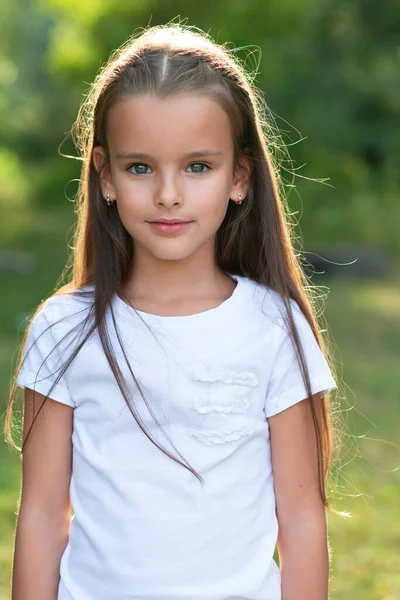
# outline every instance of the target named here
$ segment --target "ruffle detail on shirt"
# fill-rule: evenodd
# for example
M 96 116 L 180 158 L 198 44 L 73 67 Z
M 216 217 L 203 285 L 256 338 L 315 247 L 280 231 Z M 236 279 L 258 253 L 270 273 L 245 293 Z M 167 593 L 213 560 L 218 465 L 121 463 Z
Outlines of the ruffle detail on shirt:
M 204 414 L 212 412 L 243 414 L 247 412 L 250 406 L 250 401 L 247 399 L 242 399 L 228 398 L 215 401 L 199 399 L 194 399 L 191 408 L 201 414 Z
M 205 431 L 194 429 L 189 429 L 189 435 L 196 438 L 205 445 L 209 446 L 213 444 L 220 444 L 238 440 L 253 433 L 253 426 L 246 424 L 237 429 L 226 429 L 210 431 Z
M 219 372 L 211 374 L 199 373 L 192 372 L 191 375 L 194 380 L 212 382 L 218 381 L 227 384 L 234 384 L 248 386 L 258 386 L 258 379 L 254 374 L 250 372 L 246 373 L 226 372 Z

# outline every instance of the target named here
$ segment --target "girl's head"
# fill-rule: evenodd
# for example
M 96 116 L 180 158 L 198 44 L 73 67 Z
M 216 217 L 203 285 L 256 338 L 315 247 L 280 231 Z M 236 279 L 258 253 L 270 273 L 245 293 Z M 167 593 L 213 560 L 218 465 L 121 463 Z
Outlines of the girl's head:
M 105 269 L 109 278 L 110 268 L 116 276 L 111 288 L 122 290 L 141 252 L 166 260 L 184 259 L 196 252 L 208 257 L 225 272 L 245 274 L 255 279 L 274 281 L 272 269 L 286 268 L 280 263 L 280 257 L 288 263 L 293 260 L 288 250 L 288 236 L 283 215 L 284 207 L 278 199 L 278 177 L 268 145 L 273 141 L 264 134 L 268 128 L 261 95 L 235 56 L 226 47 L 215 44 L 209 37 L 188 27 L 170 25 L 150 28 L 136 39 L 132 38 L 115 53 L 99 74 L 82 106 L 74 126 L 75 138 L 84 162 L 79 195 L 87 210 L 77 241 L 85 244 L 84 263 L 78 271 L 92 280 L 100 280 Z M 160 236 L 148 222 L 160 218 L 176 218 L 192 222 L 178 235 Z M 287 293 L 293 284 L 283 281 L 283 270 L 279 277 Z
M 115 208 L 123 225 L 133 239 L 133 256 L 136 261 L 142 252 L 161 260 L 178 261 L 190 256 L 192 267 L 194 256 L 201 261 L 209 259 L 210 267 L 214 261 L 215 236 L 224 220 L 229 204 L 236 204 L 248 192 L 249 178 L 245 169 L 235 165 L 232 127 L 230 119 L 218 101 L 204 94 L 179 92 L 167 97 L 162 92 L 126 95 L 108 110 L 102 146 L 94 146 L 93 159 L 97 170 L 101 172 L 101 165 L 106 165 L 101 178 L 101 193 L 104 198 L 117 199 Z M 189 224 L 179 234 L 170 236 L 160 235 L 150 223 L 161 218 L 180 219 Z M 103 209 L 108 209 L 103 200 Z M 160 66 L 156 66 L 158 77 Z
M 314 420 L 318 444 L 321 494 L 326 503 L 324 485 L 331 459 L 332 429 L 329 395 L 323 396 L 318 412 L 313 401 L 308 373 L 291 311 L 290 298 L 296 301 L 307 319 L 322 350 L 327 354 L 314 313 L 311 289 L 291 242 L 291 225 L 277 166 L 272 154 L 279 137 L 267 118 L 268 113 L 263 97 L 234 53 L 193 28 L 176 25 L 152 27 L 121 47 L 99 73 L 81 107 L 73 129 L 74 138 L 83 162 L 77 204 L 78 223 L 73 246 L 73 272 L 69 283 L 58 290 L 57 294 L 66 293 L 94 283 L 93 327 L 76 352 L 96 329 L 121 391 L 133 415 L 143 430 L 127 395 L 123 378 L 109 345 L 104 317 L 115 293 L 127 299 L 124 290 L 138 259 L 169 261 L 183 261 L 189 257 L 198 256 L 213 263 L 223 272 L 245 276 L 278 292 L 282 298 L 292 341 L 296 348 Z M 169 236 L 160 236 L 148 222 L 162 218 L 176 218 L 191 222 L 183 232 Z M 180 461 L 161 446 L 147 433 L 148 437 L 166 454 L 198 476 L 188 463 Z M 14 385 L 7 415 L 9 426 Z M 133 372 L 128 364 L 143 399 L 147 403 Z M 75 354 L 66 362 L 67 369 Z

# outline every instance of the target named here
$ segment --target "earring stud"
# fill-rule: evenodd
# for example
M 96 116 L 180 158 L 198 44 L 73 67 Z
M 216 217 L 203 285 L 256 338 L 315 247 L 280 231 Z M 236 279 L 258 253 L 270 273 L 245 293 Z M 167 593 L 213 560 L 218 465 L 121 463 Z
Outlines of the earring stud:
M 238 191 L 239 202 L 238 200 L 237 204 L 241 204 L 243 200 L 242 197 L 241 193 L 239 192 Z
M 110 199 L 110 195 L 111 194 L 107 193 L 106 201 L 108 206 L 109 206 L 113 203 L 112 202 Z

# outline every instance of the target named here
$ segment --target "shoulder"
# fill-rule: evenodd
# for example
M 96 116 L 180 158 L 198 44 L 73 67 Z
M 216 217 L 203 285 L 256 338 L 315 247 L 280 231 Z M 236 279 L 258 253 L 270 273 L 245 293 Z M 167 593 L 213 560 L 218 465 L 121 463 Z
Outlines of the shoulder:
M 82 322 L 87 316 L 90 308 L 93 303 L 94 286 L 87 286 L 77 289 L 72 289 L 65 291 L 57 292 L 43 301 L 41 305 L 34 312 L 33 316 L 30 320 L 31 328 L 37 332 L 50 326 L 54 333 L 70 330 L 76 325 Z
M 265 284 L 246 278 L 242 278 L 250 293 L 252 299 L 251 308 L 257 313 L 262 315 L 267 321 L 282 326 L 286 320 L 285 299 L 275 290 Z M 305 318 L 298 304 L 294 299 L 287 297 L 286 302 L 290 307 L 293 317 L 296 322 L 304 320 Z
M 66 316 L 70 316 L 74 314 L 82 313 L 88 310 L 93 303 L 94 299 L 94 286 L 86 286 L 81 288 L 68 289 L 67 291 L 63 291 L 57 292 L 45 300 L 41 307 L 40 312 L 52 320 Z

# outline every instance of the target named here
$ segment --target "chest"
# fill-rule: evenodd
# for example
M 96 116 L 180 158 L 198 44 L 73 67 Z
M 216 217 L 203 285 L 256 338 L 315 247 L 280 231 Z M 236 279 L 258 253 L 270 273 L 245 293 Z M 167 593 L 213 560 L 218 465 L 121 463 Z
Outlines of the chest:
M 116 336 L 111 336 L 112 354 L 125 383 L 126 388 L 145 424 L 150 426 L 154 421 L 151 410 L 162 425 L 177 423 L 195 427 L 204 424 L 219 426 L 225 424 L 238 423 L 248 419 L 263 419 L 263 406 L 273 356 L 274 335 L 262 336 L 256 325 L 247 323 L 239 328 L 234 325 L 223 333 L 206 329 L 191 331 L 186 328 L 180 330 L 151 332 L 141 328 L 121 332 L 122 349 Z M 70 389 L 76 402 L 76 415 L 86 416 L 93 410 L 99 419 L 108 419 L 122 414 L 128 408 L 98 337 L 94 336 L 81 351 L 72 366 Z

